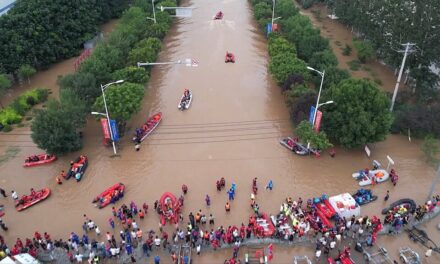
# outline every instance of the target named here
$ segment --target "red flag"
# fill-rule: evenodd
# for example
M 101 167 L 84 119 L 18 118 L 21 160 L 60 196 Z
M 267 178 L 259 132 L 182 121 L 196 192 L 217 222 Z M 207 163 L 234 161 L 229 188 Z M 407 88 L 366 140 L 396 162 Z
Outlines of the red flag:
M 110 133 L 107 119 L 103 118 L 100 120 L 101 124 L 104 137 L 104 139 L 110 139 Z
M 268 247 L 268 260 L 271 261 L 272 261 L 273 257 L 273 244 L 270 244 Z

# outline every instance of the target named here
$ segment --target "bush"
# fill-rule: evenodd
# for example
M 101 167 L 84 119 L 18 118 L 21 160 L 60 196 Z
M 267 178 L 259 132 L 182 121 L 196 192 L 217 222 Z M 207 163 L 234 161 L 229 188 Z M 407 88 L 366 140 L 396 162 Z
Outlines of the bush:
M 295 74 L 304 76 L 309 75 L 307 68 L 307 66 L 305 62 L 299 59 L 292 52 L 287 54 L 280 54 L 276 56 L 272 57 L 269 65 L 269 69 L 272 74 L 274 78 L 279 84 L 283 84 L 287 79 L 290 75 Z
M 324 81 L 323 85 L 323 89 L 326 90 L 332 86 L 332 85 L 336 85 L 340 83 L 343 80 L 350 78 L 350 74 L 347 70 L 338 68 L 336 67 L 331 67 L 327 69 L 326 69 Z M 321 80 L 321 78 L 315 78 L 315 85 L 319 87 Z
M 429 134 L 436 135 L 440 135 L 440 115 L 438 114 L 440 111 L 440 105 L 438 104 L 431 105 L 421 104 L 415 105 L 404 105 L 400 107 L 394 112 L 395 118 L 392 128 L 392 133 L 402 133 L 407 134 L 409 128 L 412 136 L 420 138 L 424 137 Z
M 438 156 L 440 152 L 438 139 L 436 139 L 431 135 L 427 135 L 424 139 L 424 140 L 421 146 L 421 150 L 423 151 L 427 163 L 433 165 L 437 165 L 438 161 Z
M 280 35 L 276 34 L 271 34 L 269 38 L 268 48 L 269 54 L 271 57 L 275 56 L 279 54 L 284 54 L 289 53 L 296 54 L 296 50 L 295 46 Z
M 4 125 L 8 124 L 12 124 L 19 123 L 22 119 L 23 117 L 19 114 L 11 107 L 7 107 L 0 111 L 0 123 Z
M 370 60 L 374 58 L 375 56 L 374 50 L 372 44 L 368 41 L 364 41 L 354 40 L 353 43 L 355 47 L 357 50 L 357 55 L 360 62 L 365 63 Z
M 329 49 L 325 49 L 327 50 L 317 52 L 313 54 L 309 61 L 309 65 L 312 67 L 321 71 L 330 67 L 333 67 L 338 65 L 338 61 L 335 55 Z
M 315 91 L 310 89 L 310 92 L 304 94 L 297 98 L 296 98 L 291 102 L 290 107 L 290 115 L 292 122 L 296 125 L 298 125 L 301 121 L 307 119 L 308 121 L 311 106 L 316 104 L 317 96 L 315 92 Z
M 351 55 L 352 49 L 352 47 L 347 44 L 346 44 L 342 51 L 342 54 L 345 56 L 347 56 Z
M 361 62 L 358 60 L 353 60 L 349 62 L 348 61 L 348 65 L 350 69 L 350 70 L 355 71 L 359 70 L 361 66 Z
M 143 84 L 147 83 L 149 79 L 149 75 L 145 68 L 131 67 L 127 67 L 116 71 L 112 74 L 114 80 L 124 80 L 127 82 L 142 84 Z
M 2 131 L 7 133 L 8 132 L 12 131 L 12 126 L 8 124 L 5 124 L 2 130 Z

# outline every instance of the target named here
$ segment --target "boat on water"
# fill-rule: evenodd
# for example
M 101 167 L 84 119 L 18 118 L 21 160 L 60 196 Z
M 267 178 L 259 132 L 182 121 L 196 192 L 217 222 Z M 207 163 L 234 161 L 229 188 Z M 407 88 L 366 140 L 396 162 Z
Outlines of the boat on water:
M 141 142 L 151 134 L 157 127 L 160 123 L 162 119 L 162 114 L 163 113 L 159 112 L 148 118 L 146 122 L 143 124 L 141 128 L 136 128 L 136 133 L 132 140 L 136 143 Z
M 285 137 L 287 138 L 283 138 L 279 141 L 281 145 L 285 146 L 285 147 L 293 152 L 298 155 L 303 156 L 309 154 L 309 150 L 303 145 L 300 143 L 299 143 L 297 139 L 293 139 L 290 137 Z
M 125 185 L 122 183 L 117 183 L 112 186 L 108 188 L 96 197 L 93 199 L 92 203 L 96 203 L 98 208 L 100 209 L 106 207 L 109 203 L 114 203 L 118 200 L 123 197 L 125 189 Z
M 21 211 L 26 209 L 48 198 L 51 192 L 51 190 L 47 187 L 35 192 L 35 194 L 25 195 L 24 195 L 17 201 L 16 202 L 15 206 L 17 211 Z
M 235 63 L 235 55 L 232 53 L 227 51 L 225 57 L 225 63 L 232 62 L 230 63 Z
M 388 207 L 383 209 L 381 212 L 383 214 L 387 214 L 391 212 L 394 214 L 394 213 L 405 214 L 409 213 L 412 214 L 414 213 L 417 207 L 417 206 L 414 200 L 407 198 L 403 198 L 405 199 L 400 199 L 395 202 L 391 203 Z
M 366 189 L 360 188 L 362 189 L 357 190 L 357 192 L 351 195 L 360 206 L 367 204 L 376 200 L 377 200 L 378 197 L 375 195 L 373 195 L 372 190 Z
M 189 109 L 190 106 L 193 98 L 193 93 L 186 89 L 182 96 L 178 105 L 178 109 L 183 111 Z
M 162 226 L 166 224 L 168 222 L 174 224 L 178 224 L 179 216 L 179 215 L 181 211 L 181 204 L 179 200 L 171 193 L 169 192 L 165 192 L 161 197 L 159 201 L 160 207 L 160 222 Z
M 44 154 L 39 154 L 27 158 L 24 163 L 23 166 L 26 167 L 31 167 L 46 164 L 50 163 L 56 160 L 58 158 L 54 155 Z
M 214 20 L 221 20 L 222 19 L 224 14 L 222 13 L 224 12 L 220 11 L 219 12 L 218 11 L 214 17 Z
M 67 180 L 71 178 L 69 177 L 74 177 L 77 181 L 78 182 L 81 180 L 88 166 L 88 159 L 86 156 L 82 155 L 81 155 L 74 161 L 66 175 L 63 177 Z

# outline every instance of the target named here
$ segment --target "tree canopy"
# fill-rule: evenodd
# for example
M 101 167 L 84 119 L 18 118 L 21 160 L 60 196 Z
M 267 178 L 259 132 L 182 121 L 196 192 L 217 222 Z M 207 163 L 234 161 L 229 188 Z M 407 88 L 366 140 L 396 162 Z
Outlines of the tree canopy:
M 371 143 L 384 140 L 386 136 L 389 132 L 392 121 L 392 117 L 389 111 L 389 99 L 383 92 L 378 89 L 376 84 L 368 80 L 351 78 L 342 81 L 338 84 L 330 87 L 327 91 L 324 92 L 322 101 L 331 100 L 335 102 L 322 108 L 323 114 L 323 130 L 325 130 L 331 139 L 334 139 L 345 147 L 350 148 L 360 147 L 367 143 Z
M 2 48 L 2 56 L 0 56 L 0 63 L 7 73 L 15 73 L 22 65 L 26 64 L 37 69 L 47 68 L 51 64 L 60 60 L 71 57 L 77 54 L 82 47 L 82 43 L 91 38 L 98 30 L 98 26 L 103 22 L 120 14 L 122 10 L 126 7 L 129 1 L 125 0 L 93 1 L 79 1 L 61 0 L 57 1 L 47 0 L 41 0 L 37 1 L 17 1 L 12 9 L 7 14 L 0 16 L 0 45 Z
M 328 148 L 333 146 L 328 139 L 326 133 L 321 131 L 317 133 L 312 127 L 311 123 L 307 120 L 303 120 L 297 127 L 295 132 L 301 140 L 302 142 L 306 143 L 310 143 L 310 146 L 316 149 L 320 150 L 324 150 Z
M 106 100 L 110 118 L 115 120 L 120 123 L 129 120 L 133 114 L 139 112 L 141 104 L 145 92 L 143 85 L 136 84 L 132 83 L 124 82 L 123 84 L 111 86 L 107 89 L 105 91 Z M 99 96 L 93 106 L 94 111 L 101 112 L 105 112 L 104 104 L 102 96 Z

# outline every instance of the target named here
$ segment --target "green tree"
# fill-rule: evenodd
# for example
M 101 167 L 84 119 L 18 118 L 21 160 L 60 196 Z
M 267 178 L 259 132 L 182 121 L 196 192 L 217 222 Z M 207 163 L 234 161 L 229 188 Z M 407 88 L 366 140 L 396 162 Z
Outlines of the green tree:
M 31 130 L 32 132 L 31 137 L 34 143 L 40 148 L 51 154 L 64 154 L 70 152 L 79 150 L 82 146 L 82 143 L 78 133 L 78 129 L 70 118 L 71 113 L 63 108 L 59 101 L 51 100 L 47 104 L 47 108 L 36 110 L 36 114 L 31 126 Z
M 296 98 L 291 98 L 290 109 L 290 117 L 292 121 L 297 126 L 300 122 L 304 120 L 308 120 L 310 110 L 311 106 L 315 104 L 316 102 L 317 96 L 313 89 L 308 92 L 309 93 L 305 93 Z
M 322 101 L 333 100 L 335 103 L 322 108 L 324 120 L 323 123 L 323 129 L 330 137 L 338 142 L 343 146 L 347 148 L 353 148 L 360 147 L 368 143 L 372 143 L 383 140 L 389 132 L 392 121 L 392 117 L 389 111 L 389 100 L 384 92 L 380 91 L 375 83 L 364 79 L 355 79 L 351 78 L 342 81 L 338 84 L 330 87 L 324 94 Z
M 309 61 L 309 65 L 312 67 L 321 71 L 328 68 L 337 66 L 338 65 L 338 61 L 336 57 L 331 50 L 327 49 L 323 50 L 325 51 L 320 51 L 313 54 Z
M 144 84 L 148 82 L 149 78 L 149 74 L 146 70 L 145 68 L 131 67 L 127 67 L 116 71 L 112 74 L 112 79 L 117 80 L 124 80 L 127 82 L 142 84 Z
M 129 52 L 128 61 L 128 65 L 136 65 L 138 61 L 139 62 L 152 62 L 156 61 L 158 52 L 160 51 L 161 47 L 161 43 L 159 39 L 155 38 L 149 38 L 141 41 Z
M 280 35 L 276 34 L 270 34 L 268 46 L 269 54 L 271 57 L 276 55 L 281 54 L 289 53 L 296 54 L 296 50 L 295 46 Z
M 330 142 L 325 132 L 322 132 L 316 133 L 311 124 L 308 120 L 303 120 L 301 122 L 296 129 L 296 133 L 297 135 L 303 142 L 308 143 L 314 148 L 320 150 L 324 150 L 328 148 L 333 146 Z
M 334 85 L 336 85 L 341 81 L 350 78 L 350 74 L 347 70 L 338 68 L 336 67 L 331 67 L 326 69 L 325 76 L 323 84 L 323 89 L 327 90 L 330 86 Z M 320 85 L 321 79 L 322 78 L 315 78 L 316 82 L 315 83 L 317 86 Z
M 118 123 L 122 123 L 130 119 L 132 115 L 140 110 L 140 106 L 145 92 L 143 85 L 125 82 L 123 84 L 115 86 L 110 86 L 105 92 L 106 100 L 110 118 L 115 119 Z M 103 100 L 101 96 L 96 99 L 95 105 L 94 103 L 93 107 L 94 111 L 103 112 L 105 111 Z
M 359 60 L 363 63 L 367 63 L 366 62 L 371 60 L 375 57 L 375 53 L 372 44 L 368 41 L 364 41 L 354 40 L 353 43 L 357 51 L 357 56 Z
M 421 146 L 421 150 L 422 150 L 425 156 L 426 160 L 427 163 L 431 165 L 435 165 L 439 162 L 438 158 L 439 152 L 440 154 L 439 143 L 437 139 L 436 139 L 431 135 L 427 135 L 424 139 L 424 140 Z
M 269 69 L 272 74 L 274 78 L 279 84 L 283 84 L 287 80 L 290 75 L 295 74 L 305 76 L 309 76 L 306 63 L 300 59 L 298 59 L 294 53 L 288 53 L 284 54 L 280 54 L 272 57 L 269 65 Z
M 88 109 L 85 103 L 85 101 L 80 99 L 73 91 L 68 89 L 63 89 L 65 90 L 60 90 L 60 103 L 64 112 L 69 113 L 68 117 L 73 126 L 77 128 L 81 128 L 85 126 L 86 122 L 86 116 L 88 112 Z
M 18 72 L 19 77 L 23 79 L 27 79 L 29 84 L 30 84 L 30 77 L 36 73 L 36 69 L 29 65 L 26 64 L 19 67 Z
M 90 73 L 78 72 L 74 74 L 70 74 L 60 77 L 57 81 L 60 87 L 60 90 L 70 90 L 79 98 L 85 102 L 88 107 L 90 107 L 101 93 L 99 86 L 94 76 Z
M 12 85 L 12 83 L 6 74 L 0 74 L 0 105 L 3 109 L 3 105 L 1 104 L 1 100 L 3 97 L 5 95 Z

